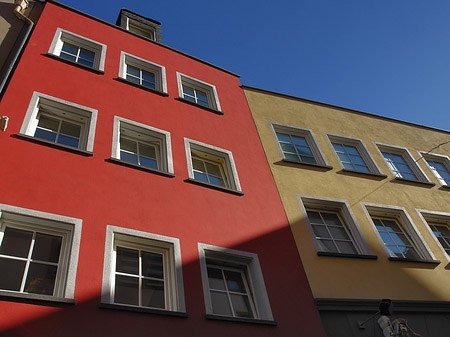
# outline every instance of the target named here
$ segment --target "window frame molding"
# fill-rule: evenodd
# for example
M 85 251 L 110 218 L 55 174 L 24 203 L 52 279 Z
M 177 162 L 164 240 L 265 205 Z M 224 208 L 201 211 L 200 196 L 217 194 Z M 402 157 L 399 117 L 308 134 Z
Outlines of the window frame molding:
M 179 96 L 179 99 L 183 101 L 199 107 L 214 111 L 223 114 L 220 103 L 216 87 L 211 84 L 197 79 L 176 71 Z M 195 102 L 193 102 L 184 98 L 183 89 L 183 84 L 187 84 L 195 89 L 199 89 L 203 91 L 207 94 L 208 102 L 208 107 Z
M 385 253 L 389 260 L 396 261 L 428 262 L 441 263 L 435 257 L 418 229 L 412 220 L 405 208 L 400 206 L 386 205 L 374 203 L 360 202 L 362 208 L 374 232 L 383 248 Z M 372 215 L 393 218 L 397 220 L 401 228 L 408 236 L 421 259 L 419 260 L 413 260 L 406 258 L 392 257 L 373 221 Z
M 232 152 L 209 144 L 187 138 L 184 138 L 185 147 L 189 180 L 193 182 L 223 190 L 226 190 L 240 194 L 243 194 Z M 225 187 L 201 181 L 194 178 L 194 173 L 192 159 L 192 150 L 204 153 L 223 161 L 226 177 L 224 177 L 229 186 Z
M 130 311 L 149 312 L 147 313 L 169 312 L 185 314 L 186 310 L 183 281 L 180 239 L 161 235 L 123 227 L 107 225 L 106 232 L 102 282 L 102 287 L 101 304 L 105 304 L 105 307 L 115 307 Z M 168 308 L 163 309 L 142 307 L 138 306 L 115 303 L 112 295 L 112 279 L 114 276 L 114 253 L 113 251 L 116 241 L 127 241 L 131 244 L 138 242 L 138 245 L 145 245 L 158 247 L 159 249 L 166 250 L 170 260 L 166 268 L 170 274 L 168 282 L 170 283 Z
M 364 174 L 370 174 L 384 177 L 388 177 L 383 174 L 379 167 L 374 160 L 363 141 L 358 138 L 339 135 L 325 132 L 325 135 L 328 141 L 330 146 L 334 153 L 342 169 L 342 170 L 352 172 Z M 350 169 L 345 168 L 335 149 L 334 150 L 333 142 L 337 142 L 341 143 L 345 145 L 351 146 L 356 148 L 360 156 L 368 168 L 369 172 L 362 171 Z
M 334 198 L 313 196 L 309 195 L 298 194 L 296 195 L 300 208 L 301 212 L 305 220 L 315 248 L 318 255 L 328 256 L 357 257 L 372 259 L 376 259 L 376 257 L 364 235 L 359 224 L 356 219 L 350 206 L 347 200 Z M 344 221 L 344 224 L 352 236 L 352 241 L 357 252 L 357 254 L 334 253 L 321 250 L 317 241 L 315 238 L 316 235 L 313 230 L 311 223 L 307 214 L 307 208 L 310 207 L 316 208 L 319 210 L 328 210 L 336 212 L 341 216 Z
M 5 204 L 0 204 L 0 222 L 2 226 L 4 221 L 10 221 L 18 225 L 13 228 L 25 228 L 25 230 L 30 230 L 48 232 L 57 232 L 64 236 L 60 259 L 61 265 L 58 264 L 58 271 L 55 283 L 55 296 L 50 295 L 30 294 L 20 292 L 4 290 L 0 290 L 0 297 L 14 297 L 33 300 L 42 300 L 48 302 L 59 302 L 74 303 L 74 297 L 81 237 L 82 223 L 81 219 L 13 206 Z M 3 236 L 3 230 L 0 234 L 0 242 Z M 31 225 L 30 221 L 34 222 Z
M 449 173 L 450 171 L 450 159 L 448 156 L 439 154 L 424 152 L 426 151 L 417 151 L 418 153 L 425 162 L 427 166 L 438 181 L 441 186 L 442 187 L 446 188 L 450 188 L 450 184 L 448 185 L 441 182 L 442 177 L 438 176 L 435 171 L 428 162 L 428 160 L 430 160 L 435 161 L 440 163 L 446 168 Z
M 114 116 L 113 135 L 111 154 L 111 159 L 115 160 L 115 161 L 147 170 L 170 175 L 174 175 L 173 159 L 172 155 L 171 138 L 170 132 L 124 118 L 118 116 Z M 145 166 L 133 164 L 120 159 L 120 130 L 123 124 L 128 125 L 132 132 L 139 132 L 159 140 L 160 144 L 160 158 L 161 168 L 157 169 L 149 168 Z
M 166 68 L 163 66 L 145 59 L 136 56 L 123 51 L 121 51 L 119 69 L 118 78 L 127 82 L 146 89 L 167 95 L 168 95 L 167 87 Z M 136 83 L 131 81 L 126 78 L 126 69 L 128 64 L 143 70 L 153 73 L 155 76 L 155 89 Z
M 332 168 L 327 161 L 325 156 L 320 147 L 314 134 L 312 130 L 295 126 L 272 122 L 269 122 L 270 128 L 272 133 L 274 137 L 282 160 L 286 162 L 304 165 L 316 166 L 328 168 Z M 305 138 L 308 145 L 317 163 L 309 163 L 307 162 L 290 160 L 285 158 L 284 153 L 282 149 L 277 136 L 277 132 L 286 133 L 290 135 L 294 135 L 299 136 Z
M 268 324 L 274 323 L 270 303 L 265 285 L 262 271 L 257 254 L 249 252 L 215 246 L 210 244 L 198 243 L 199 257 L 206 315 L 207 318 L 212 319 L 216 318 L 233 321 L 254 322 L 264 321 Z M 213 311 L 210 293 L 207 269 L 207 259 L 225 261 L 233 265 L 240 265 L 246 268 L 247 283 L 253 300 L 257 318 L 243 318 L 214 314 Z
M 437 245 L 441 250 L 443 254 L 446 258 L 449 263 L 450 261 L 450 255 L 446 251 L 433 232 L 429 225 L 428 221 L 443 221 L 448 223 L 447 225 L 450 229 L 450 213 L 438 211 L 433 211 L 421 209 L 416 209 L 416 211 L 423 222 L 429 233 L 433 238 L 437 244 Z
M 92 153 L 93 151 L 97 120 L 98 110 L 48 95 L 34 91 L 33 93 L 24 118 L 19 134 L 40 142 L 53 145 L 57 147 L 67 148 L 76 151 Z M 81 145 L 77 148 L 57 143 L 34 137 L 35 130 L 39 121 L 37 118 L 40 108 L 40 104 L 46 105 L 57 110 L 63 110 L 76 115 L 81 115 L 89 119 L 84 128 L 83 140 L 80 138 Z
M 56 31 L 51 44 L 47 53 L 58 58 L 80 66 L 89 69 L 93 69 L 104 73 L 107 46 L 99 42 L 85 37 L 71 32 L 58 27 Z M 63 44 L 66 41 L 72 43 L 78 47 L 82 47 L 91 51 L 95 53 L 94 63 L 93 67 L 92 67 L 62 58 L 60 55 Z
M 430 181 L 425 173 L 413 157 L 408 149 L 404 147 L 380 143 L 373 141 L 374 145 L 391 173 L 396 180 L 406 181 L 419 183 L 423 183 L 434 186 L 434 184 Z M 395 173 L 389 165 L 385 158 L 384 159 L 383 151 L 388 151 L 397 155 L 401 155 L 410 169 L 416 176 L 417 180 L 401 177 L 397 177 Z

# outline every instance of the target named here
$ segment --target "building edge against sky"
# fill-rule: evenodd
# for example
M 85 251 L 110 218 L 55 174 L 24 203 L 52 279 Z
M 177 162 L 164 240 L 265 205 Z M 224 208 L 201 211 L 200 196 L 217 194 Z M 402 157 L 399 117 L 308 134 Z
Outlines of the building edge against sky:
M 0 335 L 42 336 L 60 334 L 65 336 L 94 335 L 122 336 L 131 333 L 177 334 L 228 336 L 233 335 L 260 336 L 324 336 L 323 328 L 274 182 L 238 77 L 234 74 L 162 45 L 158 22 L 127 11 L 121 11 L 120 27 L 99 20 L 54 1 L 47 1 L 39 18 L 34 21 L 32 32 L 0 100 L 0 116 L 10 117 L 1 135 L 2 159 L 0 174 L 4 178 L 0 200 L 0 268 L 4 276 L 0 281 Z M 5 8 L 14 9 L 9 0 Z M 19 30 L 16 36 L 28 36 Z
M 450 306 L 450 290 L 448 281 L 450 244 L 450 160 L 450 132 L 444 131 L 263 90 L 244 86 L 244 90 L 280 194 L 326 331 L 328 336 L 382 336 L 377 315 L 365 324 L 365 329 L 359 329 L 358 324 L 377 312 L 381 299 L 391 299 L 394 304 L 394 315 L 389 319 L 406 319 L 411 329 L 423 336 L 447 336 L 450 328 L 448 313 Z

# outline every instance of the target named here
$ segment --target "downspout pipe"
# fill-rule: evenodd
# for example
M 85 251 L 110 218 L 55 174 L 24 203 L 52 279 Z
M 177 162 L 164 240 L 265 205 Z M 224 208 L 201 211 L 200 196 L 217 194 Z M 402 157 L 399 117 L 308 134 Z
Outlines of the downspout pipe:
M 29 0 L 15 0 L 15 7 L 13 12 L 20 20 L 24 21 L 28 25 L 26 33 L 21 42 L 20 46 L 15 53 L 13 59 L 12 59 L 0 84 L 0 100 L 2 98 L 6 84 L 9 79 L 13 69 L 25 45 L 25 44 L 29 37 L 32 29 L 34 25 L 34 22 L 26 16 L 24 14 L 25 10 L 29 7 Z

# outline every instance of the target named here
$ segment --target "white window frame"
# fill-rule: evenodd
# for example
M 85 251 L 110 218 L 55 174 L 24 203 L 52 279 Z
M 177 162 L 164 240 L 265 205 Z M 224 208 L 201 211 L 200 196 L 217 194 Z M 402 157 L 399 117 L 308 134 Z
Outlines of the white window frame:
M 131 32 L 139 35 L 153 41 L 156 41 L 156 32 L 154 28 L 148 25 L 146 25 L 134 19 L 127 17 L 126 20 L 126 29 Z M 151 37 L 146 36 L 136 32 L 130 30 L 130 25 L 136 27 L 137 30 L 140 30 L 144 32 L 150 33 Z
M 198 243 L 199 254 L 199 258 L 204 296 L 206 313 L 208 315 L 218 316 L 223 317 L 220 315 L 214 314 L 213 311 L 210 293 L 207 269 L 208 264 L 207 260 L 227 262 L 231 266 L 238 266 L 238 269 L 244 270 L 247 278 L 248 287 L 250 288 L 255 309 L 255 320 L 262 320 L 273 321 L 273 317 L 266 289 L 262 272 L 257 254 L 253 253 L 236 250 L 228 248 L 224 248 L 202 243 Z M 233 318 L 233 316 L 222 316 Z
M 323 153 L 319 146 L 317 141 L 312 131 L 312 130 L 289 125 L 282 124 L 270 122 L 271 130 L 276 142 L 281 156 L 283 160 L 295 163 L 309 165 L 325 166 L 329 166 Z M 307 162 L 290 160 L 285 158 L 284 153 L 281 146 L 277 136 L 277 132 L 301 137 L 305 138 L 308 145 L 316 161 L 316 164 Z
M 330 145 L 343 170 L 361 173 L 369 173 L 379 175 L 383 175 L 380 169 L 373 159 L 369 152 L 367 148 L 361 139 L 351 137 L 347 137 L 335 134 L 325 133 L 328 139 Z M 362 171 L 350 169 L 345 168 L 335 149 L 334 148 L 333 143 L 339 143 L 344 145 L 351 146 L 356 148 L 360 156 L 368 168 L 369 172 Z
M 170 237 L 117 226 L 107 225 L 106 234 L 103 274 L 102 283 L 102 290 L 101 303 L 137 308 L 156 310 L 180 312 L 186 312 L 183 281 L 180 244 L 179 239 Z M 114 304 L 114 297 L 115 257 L 115 248 L 117 241 L 124 247 L 147 247 L 151 251 L 159 251 L 166 255 L 165 264 L 166 270 L 164 283 L 167 284 L 166 301 L 166 309 L 153 308 L 123 304 Z
M 221 112 L 221 108 L 216 88 L 215 86 L 206 82 L 202 81 L 181 73 L 177 72 L 177 80 L 178 84 L 179 96 L 181 99 L 185 100 L 183 92 L 183 85 L 187 85 L 195 89 L 203 91 L 206 93 L 208 100 L 208 108 Z M 190 102 L 197 105 L 201 107 L 206 107 L 197 103 Z
M 227 150 L 191 139 L 184 138 L 187 161 L 187 164 L 189 179 L 205 185 L 212 186 L 219 188 L 223 188 L 222 186 L 211 184 L 194 179 L 194 173 L 192 159 L 192 151 L 197 152 L 201 154 L 223 162 L 223 166 L 225 170 L 224 174 L 225 174 L 224 180 L 226 185 L 225 189 L 233 190 L 242 193 L 242 191 L 237 171 L 233 157 L 232 152 Z
M 389 169 L 392 174 L 396 179 L 429 183 L 431 183 L 427 176 L 414 159 L 408 149 L 404 147 L 396 146 L 374 142 L 375 145 L 386 165 Z M 397 176 L 394 170 L 387 161 L 384 157 L 383 152 L 388 152 L 402 156 L 406 163 L 417 178 L 417 180 Z
M 23 122 L 20 130 L 20 134 L 33 137 L 39 121 L 38 116 L 41 108 L 48 109 L 58 116 L 61 114 L 69 114 L 70 118 L 81 117 L 86 119 L 83 125 L 78 148 L 73 148 L 73 149 L 82 151 L 93 152 L 96 125 L 98 112 L 97 110 L 57 98 L 34 91 Z M 63 147 L 72 148 L 72 147 L 39 139 L 41 138 L 34 138 L 44 142 L 48 142 Z
M 353 243 L 358 255 L 373 255 L 373 252 L 370 247 L 358 224 L 349 204 L 346 200 L 340 199 L 297 194 L 297 199 L 304 219 L 305 219 L 315 247 L 317 252 L 330 253 L 339 255 L 342 253 L 335 253 L 322 250 L 319 245 L 316 239 L 315 240 L 316 235 L 313 230 L 311 223 L 307 215 L 307 208 L 316 209 L 319 211 L 330 211 L 338 213 L 341 217 L 347 230 L 350 234 Z M 343 252 L 342 255 L 346 255 Z
M 44 295 L 4 290 L 0 290 L 0 295 L 6 295 L 13 296 L 16 294 L 20 297 L 26 297 L 38 299 L 52 298 L 57 301 L 60 299 L 74 299 L 75 285 L 81 236 L 82 220 L 75 218 L 43 212 L 4 204 L 0 204 L 0 245 L 3 238 L 5 226 L 47 234 L 56 235 L 62 237 L 62 242 L 57 274 L 56 277 L 54 295 Z
M 151 90 L 155 90 L 167 94 L 166 70 L 164 66 L 149 61 L 130 54 L 123 51 L 121 53 L 119 71 L 118 77 L 126 80 L 127 66 L 130 65 L 149 72 L 153 73 L 155 76 L 155 89 L 154 89 L 141 85 L 139 85 L 143 87 Z M 137 83 L 131 82 L 135 84 Z
M 111 158 L 122 161 L 120 158 L 120 133 L 121 128 L 125 128 L 130 131 L 143 134 L 158 141 L 159 145 L 159 151 L 157 150 L 159 169 L 156 171 L 166 172 L 174 175 L 171 142 L 171 136 L 170 132 L 166 131 L 147 125 L 127 119 L 118 116 L 114 116 L 112 151 Z M 138 166 L 140 167 L 147 168 L 144 166 Z M 129 162 L 123 161 L 125 163 Z
M 450 184 L 447 184 L 444 180 L 440 175 L 428 162 L 428 160 L 430 160 L 441 163 L 447 170 L 449 173 L 450 171 L 450 160 L 448 156 L 444 155 L 442 155 L 420 151 L 418 151 L 418 152 L 434 175 L 438 180 L 441 185 L 441 186 L 450 187 Z
M 397 257 L 393 257 L 386 246 L 373 221 L 371 216 L 378 217 L 383 217 L 396 219 L 399 225 L 406 234 L 408 235 L 412 242 L 411 242 L 419 256 L 421 260 L 435 260 L 435 256 L 433 254 L 404 207 L 361 202 L 361 205 L 371 225 L 374 232 L 388 257 L 392 258 L 401 259 Z
M 105 64 L 106 52 L 107 46 L 106 45 L 79 35 L 60 28 L 57 28 L 56 32 L 53 39 L 49 49 L 48 53 L 59 57 L 63 46 L 63 43 L 66 42 L 70 43 L 79 47 L 81 47 L 91 51 L 95 53 L 94 64 L 92 68 L 103 72 L 105 68 Z M 79 64 L 86 67 L 91 68 L 91 67 L 85 65 Z
M 450 213 L 437 211 L 433 211 L 420 209 L 415 209 L 424 223 L 428 231 L 442 251 L 448 262 L 450 262 L 450 255 L 448 254 L 435 235 L 429 225 L 429 222 L 445 223 L 450 229 Z

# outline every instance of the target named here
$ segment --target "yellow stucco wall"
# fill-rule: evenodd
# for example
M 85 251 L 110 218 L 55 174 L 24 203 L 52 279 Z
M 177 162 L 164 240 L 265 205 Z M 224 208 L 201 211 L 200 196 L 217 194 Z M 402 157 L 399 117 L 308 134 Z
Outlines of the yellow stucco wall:
M 320 104 L 244 87 L 245 93 L 289 220 L 313 293 L 315 298 L 336 298 L 371 299 L 388 298 L 400 300 L 423 300 L 450 301 L 450 273 L 449 260 L 415 209 L 420 209 L 450 213 L 450 189 L 444 189 L 425 162 L 421 160 L 418 151 L 428 151 L 439 144 L 450 141 L 450 133 Z M 346 200 L 367 243 L 373 254 L 378 256 L 377 260 L 319 256 L 297 199 L 297 194 Z M 435 260 L 442 261 L 439 265 L 390 261 L 384 247 L 367 215 L 361 202 L 404 207 Z M 304 128 L 312 131 L 327 162 L 333 168 L 329 170 L 284 162 L 269 122 Z M 381 171 L 387 178 L 368 176 L 343 172 L 338 159 L 331 146 L 325 133 L 361 139 Z M 435 186 L 401 182 L 395 179 L 373 141 L 407 148 L 427 177 Z M 450 156 L 450 144 L 444 144 L 432 153 Z

